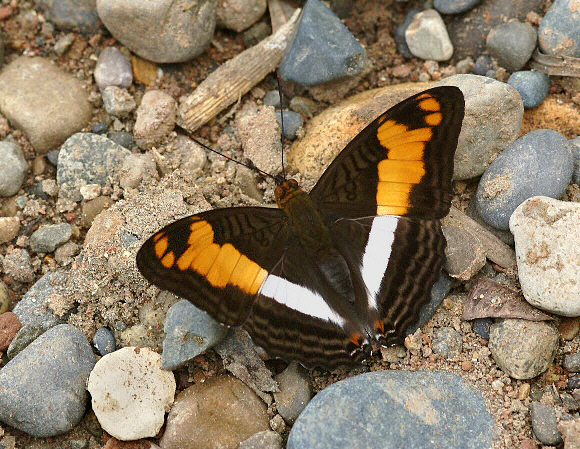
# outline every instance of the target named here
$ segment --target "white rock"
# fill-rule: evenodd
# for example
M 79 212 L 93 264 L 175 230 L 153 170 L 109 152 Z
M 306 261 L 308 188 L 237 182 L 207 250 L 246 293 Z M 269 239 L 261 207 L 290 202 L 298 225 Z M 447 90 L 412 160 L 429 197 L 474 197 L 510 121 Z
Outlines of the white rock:
M 101 357 L 90 374 L 87 388 L 92 397 L 92 407 L 103 429 L 111 435 L 120 440 L 134 440 L 155 436 L 163 426 L 165 413 L 173 402 L 176 386 L 173 372 L 162 370 L 160 355 L 147 348 L 127 347 Z
M 509 222 L 510 229 L 514 236 L 519 278 L 523 294 L 530 304 L 547 311 L 566 316 L 580 316 L 580 203 L 565 202 L 542 196 L 537 196 L 524 201 L 513 213 Z
M 433 9 L 428 9 L 415 15 L 411 23 L 407 28 L 405 32 L 405 39 L 412 54 L 417 57 L 428 60 L 443 61 L 448 60 L 453 55 L 453 47 L 444 23 L 438 12 Z

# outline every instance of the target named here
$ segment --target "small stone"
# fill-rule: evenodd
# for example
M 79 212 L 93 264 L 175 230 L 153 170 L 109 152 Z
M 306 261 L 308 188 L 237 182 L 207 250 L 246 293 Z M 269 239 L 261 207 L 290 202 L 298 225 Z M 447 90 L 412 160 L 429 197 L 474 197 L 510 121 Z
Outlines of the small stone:
M 524 108 L 533 108 L 539 106 L 549 93 L 550 85 L 550 80 L 548 75 L 540 72 L 524 71 L 512 73 L 508 80 L 508 84 L 515 88 L 522 99 Z
M 8 197 L 16 194 L 20 189 L 28 171 L 28 165 L 19 146 L 9 141 L 0 141 L 0 196 Z
M 348 29 L 333 12 L 318 0 L 309 0 L 304 6 L 300 20 L 292 43 L 286 50 L 279 67 L 279 72 L 282 79 L 293 81 L 304 86 L 311 86 L 348 76 L 356 75 L 363 70 L 366 59 L 366 54 L 364 50 Z
M 569 244 L 580 241 L 580 203 L 566 202 L 544 197 L 532 197 L 521 204 L 514 212 L 510 221 L 510 229 L 514 235 L 519 280 L 525 299 L 534 306 L 559 315 L 575 317 L 580 316 L 580 305 L 578 301 L 580 294 L 580 285 L 578 281 L 580 274 L 580 245 Z M 543 173 L 548 172 L 545 167 Z
M 558 347 L 558 333 L 554 326 L 546 322 L 536 322 L 519 319 L 505 319 L 492 325 L 490 329 L 489 349 L 496 363 L 505 373 L 514 378 L 524 380 L 533 378 L 545 371 L 554 358 Z M 530 337 L 522 340 L 522 334 Z
M 103 429 L 111 435 L 120 440 L 135 440 L 141 438 L 154 437 L 162 427 L 165 413 L 173 402 L 176 386 L 173 373 L 162 370 L 160 356 L 148 348 L 126 347 L 102 357 L 91 371 L 87 386 L 92 398 L 92 407 Z
M 128 188 L 137 188 L 144 179 L 149 179 L 157 177 L 157 168 L 154 158 L 149 154 L 132 153 L 124 159 L 120 172 L 120 186 L 125 189 Z
M 444 23 L 438 12 L 432 9 L 428 9 L 414 15 L 412 22 L 407 28 L 405 32 L 405 38 L 410 51 L 416 57 L 428 60 L 443 61 L 450 59 L 453 53 L 453 47 L 450 40 Z
M 132 96 L 126 89 L 115 86 L 107 86 L 102 92 L 103 104 L 107 113 L 115 117 L 124 118 L 128 117 L 136 107 L 136 103 Z
M 558 326 L 558 330 L 562 338 L 567 341 L 571 341 L 577 336 L 580 331 L 580 317 L 563 317 L 560 322 Z
M 93 337 L 93 344 L 101 356 L 104 356 L 114 351 L 115 351 L 115 340 L 113 335 L 109 329 L 105 327 L 100 327 L 95 333 Z
M 68 431 L 78 424 L 84 414 L 88 400 L 86 388 L 86 380 L 95 363 L 95 357 L 88 342 L 79 330 L 68 324 L 62 324 L 49 329 L 4 366 L 0 372 L 0 420 L 34 437 L 43 438 L 60 434 Z
M 415 15 L 421 11 L 414 9 L 410 9 L 407 13 L 402 23 L 396 28 L 394 36 L 395 41 L 397 45 L 397 52 L 407 59 L 412 59 L 414 56 L 409 49 L 405 38 L 405 34 L 408 27 L 412 22 Z
M 227 327 L 220 324 L 203 311 L 197 308 L 187 300 L 181 300 L 175 304 L 168 310 L 165 321 L 164 328 L 166 335 L 163 345 L 162 365 L 165 370 L 173 370 L 189 360 L 202 353 L 222 340 L 227 335 Z
M 537 32 L 530 24 L 514 21 L 499 25 L 491 29 L 487 37 L 486 43 L 488 51 L 492 57 L 496 58 L 499 65 L 511 72 L 515 72 L 522 69 L 530 58 L 536 46 L 537 36 Z
M 11 298 L 9 290 L 7 286 L 4 282 L 0 280 L 0 314 L 2 314 L 8 311 L 10 307 L 11 303 Z
M 490 318 L 479 318 L 474 320 L 473 321 L 472 326 L 472 330 L 478 335 L 484 339 L 489 341 L 489 334 L 490 328 L 494 321 Z
M 63 36 L 58 39 L 53 47 L 53 51 L 59 56 L 64 55 L 70 48 L 75 40 L 75 36 L 72 32 Z
M 7 349 L 7 355 L 10 360 L 15 357 L 31 343 L 35 340 L 48 329 L 42 325 L 25 325 L 19 329 L 19 330 L 14 336 L 12 340 Z
M 572 150 L 574 157 L 574 171 L 573 178 L 573 182 L 580 185 L 580 136 L 570 140 L 573 145 Z
M 258 432 L 270 430 L 266 405 L 243 383 L 237 379 L 230 376 L 218 376 L 207 379 L 204 383 L 198 383 L 181 392 L 176 398 L 175 403 L 169 413 L 165 431 L 159 445 L 166 449 L 213 449 L 217 447 L 232 448 L 237 447 L 240 443 Z
M 247 48 L 254 46 L 267 37 L 271 34 L 270 26 L 263 22 L 259 22 L 254 25 L 244 32 L 243 38 L 244 46 Z
M 133 139 L 133 134 L 129 132 L 123 131 L 119 131 L 117 132 L 112 132 L 107 134 L 107 138 L 119 145 L 132 151 L 135 147 L 135 143 Z
M 5 255 L 2 263 L 4 272 L 8 277 L 20 282 L 27 283 L 34 280 L 34 272 L 28 252 L 26 250 L 18 248 L 9 248 Z
M 275 109 L 279 109 L 280 107 L 280 93 L 276 90 L 271 91 L 267 92 L 263 99 L 264 106 L 265 105 L 274 107 Z
M 290 101 L 289 106 L 291 110 L 301 115 L 309 118 L 313 117 L 317 109 L 317 103 L 310 99 L 305 97 L 295 96 Z
M 89 35 L 96 34 L 99 30 L 99 22 L 94 1 L 78 1 L 74 0 L 70 1 L 64 0 L 55 1 L 51 0 L 38 0 L 35 3 L 45 15 L 46 20 L 55 25 L 60 29 L 73 30 Z
M 0 351 L 5 352 L 16 334 L 22 326 L 16 315 L 12 312 L 6 312 L 0 314 Z
M 275 376 L 275 380 L 279 383 L 279 392 L 274 392 L 274 397 L 278 412 L 282 417 L 286 423 L 292 425 L 306 406 L 312 397 L 312 393 L 307 371 L 301 366 L 295 362 L 291 362 L 283 372 Z
M 90 228 L 95 217 L 99 214 L 105 209 L 106 209 L 115 203 L 111 198 L 104 196 L 100 196 L 92 200 L 85 202 L 82 206 L 81 220 L 80 223 L 82 227 L 86 228 Z
M 150 90 L 145 93 L 137 110 L 137 116 L 134 128 L 134 138 L 137 145 L 144 149 L 149 149 L 158 144 L 172 131 L 175 125 L 177 110 L 177 105 L 174 99 L 164 92 L 157 90 Z
M 468 11 L 472 9 L 479 4 L 482 0 L 463 0 L 459 1 L 455 0 L 434 0 L 433 6 L 439 13 L 444 14 L 460 14 Z
M 238 449 L 283 449 L 284 447 L 282 438 L 280 434 L 274 431 L 266 430 L 255 434 L 240 443 Z
M 62 223 L 58 224 L 41 226 L 38 230 L 34 231 L 30 237 L 30 246 L 31 250 L 37 253 L 47 253 L 52 252 L 59 246 L 67 242 L 72 237 L 72 229 L 70 224 L 66 223 Z
M 462 361 L 461 363 L 461 367 L 462 371 L 467 372 L 471 371 L 473 368 L 473 363 L 470 361 Z
M 485 76 L 487 72 L 493 69 L 493 64 L 490 56 L 486 55 L 480 55 L 476 60 L 474 65 L 472 69 L 472 73 L 476 75 Z
M 102 190 L 100 185 L 96 184 L 87 184 L 89 185 L 85 185 L 81 186 L 79 190 L 83 198 L 83 199 L 87 201 L 92 200 L 100 196 Z
M 563 441 L 565 442 L 564 449 L 576 449 L 580 447 L 580 419 L 576 418 L 566 420 L 561 420 L 558 424 L 558 429 L 562 436 Z
M 115 86 L 121 88 L 127 88 L 132 84 L 133 78 L 131 64 L 122 52 L 115 47 L 106 47 L 100 52 L 94 72 L 95 81 L 99 89 L 103 91 L 110 86 Z
M 559 199 L 571 181 L 574 162 L 570 145 L 564 136 L 552 130 L 541 129 L 530 132 L 517 140 L 503 151 L 490 165 L 480 180 L 476 194 L 476 204 L 478 212 L 485 221 L 496 228 L 502 230 L 509 230 L 509 219 L 516 208 L 527 199 L 536 195 L 543 195 Z
M 580 19 L 580 9 L 578 8 L 576 0 L 555 0 L 544 16 L 540 24 L 538 31 L 538 37 L 540 48 L 544 54 L 559 56 L 568 56 L 576 58 L 580 58 L 580 29 L 578 26 Z
M 73 257 L 79 254 L 80 250 L 80 246 L 73 242 L 68 241 L 61 246 L 56 249 L 54 253 L 54 257 L 55 261 L 62 265 L 67 265 L 73 262 Z
M 0 244 L 6 243 L 12 241 L 18 234 L 20 227 L 20 222 L 19 218 L 14 216 L 15 217 L 0 217 Z
M 217 26 L 223 27 L 238 32 L 245 30 L 256 22 L 265 13 L 267 6 L 266 0 L 220 0 L 218 4 L 216 15 L 217 15 Z
M 455 358 L 462 352 L 463 344 L 461 335 L 451 327 L 443 327 L 435 329 L 432 344 L 433 352 L 444 358 Z
M 281 120 L 282 115 L 284 120 L 283 127 L 283 134 L 285 138 L 292 140 L 296 139 L 296 134 L 300 128 L 303 124 L 302 117 L 298 114 L 294 112 L 290 111 L 277 111 L 276 115 L 280 125 L 282 125 Z
M 486 264 L 486 252 L 481 242 L 475 234 L 467 229 L 456 226 L 448 226 L 443 226 L 443 232 L 447 242 L 445 250 L 446 261 L 445 268 L 451 277 L 465 281 L 470 279 Z
M 556 414 L 554 409 L 540 402 L 534 401 L 531 405 L 531 409 L 532 428 L 535 436 L 544 444 L 552 446 L 558 445 L 562 442 L 562 438 L 557 426 Z

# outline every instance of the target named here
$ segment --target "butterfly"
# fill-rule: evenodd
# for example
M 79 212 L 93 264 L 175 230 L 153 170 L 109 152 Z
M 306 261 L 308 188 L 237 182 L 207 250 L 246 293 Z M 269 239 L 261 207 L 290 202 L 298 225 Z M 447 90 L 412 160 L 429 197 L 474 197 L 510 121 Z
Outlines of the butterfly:
M 409 328 L 417 322 L 421 308 L 429 301 L 431 288 L 440 276 L 446 243 L 439 221 L 449 212 L 452 196 L 453 161 L 464 114 L 464 98 L 458 87 L 446 86 L 432 88 L 406 99 L 381 115 L 360 132 L 334 159 L 309 194 L 302 190 L 294 179 L 280 181 L 274 191 L 279 208 L 257 207 L 240 207 L 211 210 L 177 220 L 157 232 L 142 245 L 135 259 L 140 272 L 152 283 L 190 301 L 218 321 L 228 326 L 240 326 L 271 356 L 296 360 L 308 367 L 319 366 L 329 368 L 360 362 L 369 356 L 373 347 L 401 344 Z

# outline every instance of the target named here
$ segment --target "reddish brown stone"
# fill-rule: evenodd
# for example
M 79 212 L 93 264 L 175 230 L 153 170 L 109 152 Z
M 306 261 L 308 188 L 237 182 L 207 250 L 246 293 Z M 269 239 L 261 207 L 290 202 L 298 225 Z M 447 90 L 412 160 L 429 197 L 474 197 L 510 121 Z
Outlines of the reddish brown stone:
M 16 315 L 12 312 L 6 312 L 0 315 L 0 351 L 4 351 L 7 349 L 16 333 L 19 331 L 22 326 L 19 320 Z

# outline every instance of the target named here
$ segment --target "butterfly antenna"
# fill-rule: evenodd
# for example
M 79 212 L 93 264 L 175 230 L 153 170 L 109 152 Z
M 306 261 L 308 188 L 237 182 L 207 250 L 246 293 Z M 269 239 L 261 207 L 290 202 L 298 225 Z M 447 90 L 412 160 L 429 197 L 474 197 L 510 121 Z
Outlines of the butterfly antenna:
M 279 74 L 276 75 L 279 94 L 280 102 L 280 113 L 281 135 L 281 156 L 282 178 L 284 182 L 286 180 L 284 162 L 284 120 L 283 109 L 284 111 L 283 102 L 283 96 L 281 88 L 280 78 Z
M 212 152 L 228 160 L 238 164 L 246 167 L 257 172 L 262 175 L 268 177 L 272 179 L 277 183 L 278 183 L 277 177 L 266 172 L 260 169 L 251 161 L 249 161 L 246 163 L 236 160 L 224 154 L 223 154 L 216 150 L 203 143 L 194 137 L 193 136 L 189 136 L 190 139 L 199 145 L 207 150 Z

